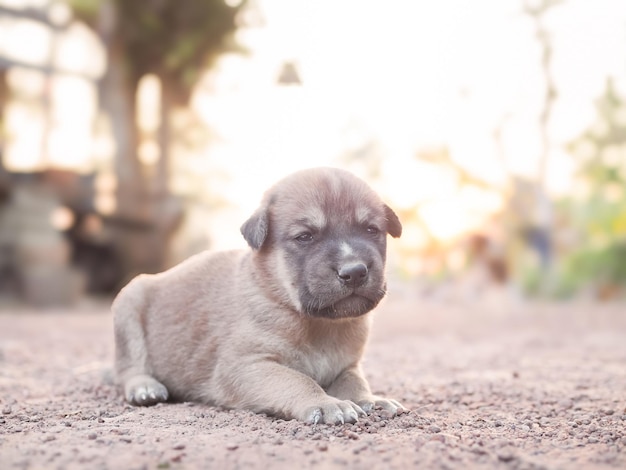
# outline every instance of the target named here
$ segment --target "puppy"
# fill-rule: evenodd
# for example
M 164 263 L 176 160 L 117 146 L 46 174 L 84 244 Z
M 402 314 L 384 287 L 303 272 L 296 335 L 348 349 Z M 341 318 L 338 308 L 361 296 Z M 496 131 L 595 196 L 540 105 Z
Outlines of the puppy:
M 395 415 L 406 410 L 397 401 L 373 395 L 359 366 L 370 327 L 369 313 L 387 293 L 384 273 L 387 234 L 399 238 L 403 227 L 395 213 L 360 179 L 339 169 L 323 168 L 300 171 L 284 179 L 267 191 L 259 207 L 240 229 L 251 250 L 198 254 L 162 274 L 137 276 L 119 294 L 113 303 L 116 349 L 116 371 L 128 402 L 134 405 L 151 405 L 173 398 L 242 409 L 312 423 L 352 423 L 378 406 Z

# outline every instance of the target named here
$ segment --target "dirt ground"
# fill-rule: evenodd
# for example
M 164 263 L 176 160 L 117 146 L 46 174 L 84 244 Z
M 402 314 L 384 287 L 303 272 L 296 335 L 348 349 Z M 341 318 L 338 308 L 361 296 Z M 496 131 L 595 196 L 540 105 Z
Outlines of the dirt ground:
M 626 308 L 625 304 L 489 305 L 479 301 L 446 302 L 400 291 L 392 294 L 376 314 L 375 327 L 363 365 L 374 391 L 401 400 L 412 412 L 390 419 L 377 412 L 353 425 L 311 425 L 189 403 L 159 405 L 148 409 L 126 406 L 110 377 L 113 354 L 112 319 L 105 303 L 92 301 L 70 310 L 35 311 L 4 304 L 0 316 L 0 469 L 190 469 L 194 468 L 241 469 L 323 468 L 386 469 L 426 468 L 443 469 L 467 468 L 546 469 L 626 468 Z

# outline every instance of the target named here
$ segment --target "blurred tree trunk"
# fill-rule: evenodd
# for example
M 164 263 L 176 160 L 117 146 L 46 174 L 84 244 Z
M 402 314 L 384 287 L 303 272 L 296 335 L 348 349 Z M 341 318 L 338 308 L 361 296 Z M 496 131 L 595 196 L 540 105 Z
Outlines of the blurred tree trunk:
M 160 150 L 160 155 L 156 165 L 155 184 L 155 190 L 157 194 L 164 195 L 168 193 L 169 172 L 171 156 L 171 148 L 172 144 L 171 139 L 171 130 L 172 124 L 171 119 L 172 113 L 175 107 L 175 103 L 170 91 L 171 87 L 169 81 L 161 77 L 160 115 L 160 126 L 158 132 L 157 140 Z
M 69 0 L 75 14 L 93 28 L 104 42 L 108 57 L 108 69 L 100 84 L 100 100 L 102 108 L 109 118 L 116 146 L 114 160 L 115 171 L 117 178 L 117 209 L 110 219 L 127 278 L 139 272 L 155 272 L 165 269 L 169 240 L 182 216 L 181 204 L 169 191 L 170 150 L 172 146 L 171 116 L 174 106 L 187 106 L 195 83 L 202 73 L 221 53 L 238 49 L 232 35 L 237 28 L 236 15 L 244 2 L 232 7 L 222 0 L 131 0 Z M 136 92 L 141 79 L 148 74 L 153 74 L 161 80 L 160 126 L 156 136 L 159 158 L 155 164 L 143 163 L 138 156 L 141 137 L 137 115 Z
M 125 277 L 130 278 L 141 272 L 156 272 L 163 269 L 164 253 L 167 249 L 159 242 L 164 238 L 154 233 L 159 231 L 157 205 L 150 186 L 150 178 L 138 156 L 139 134 L 137 122 L 136 98 L 139 80 L 128 73 L 125 46 L 115 33 L 117 17 L 117 12 L 111 2 L 106 1 L 101 4 L 98 21 L 99 33 L 107 47 L 108 68 L 99 84 L 99 97 L 103 112 L 108 116 L 115 145 L 114 158 L 114 168 L 117 180 L 116 201 L 115 211 L 111 218 L 112 228 Z
M 118 202 L 116 210 L 121 215 L 135 215 L 140 211 L 139 202 L 133 195 L 144 191 L 144 181 L 136 151 L 138 142 L 138 138 L 135 123 L 135 103 L 136 85 L 127 82 L 123 69 L 123 57 L 112 51 L 109 55 L 109 65 L 105 74 L 100 83 L 100 97 L 102 109 L 109 116 L 115 147 L 114 164 L 118 187 Z
M 146 183 L 137 155 L 138 135 L 135 123 L 135 106 L 136 84 L 129 83 L 124 73 L 124 58 L 114 47 L 109 50 L 107 70 L 100 83 L 100 100 L 103 112 L 108 116 L 115 145 L 114 156 L 114 166 L 117 182 L 115 211 L 112 218 L 116 244 L 120 257 L 123 271 L 128 278 L 140 272 L 148 270 L 146 257 L 142 250 L 141 229 L 142 223 L 149 223 L 149 212 L 146 203 Z
M 4 119 L 4 110 L 9 99 L 9 90 L 7 80 L 7 69 L 0 68 L 0 137 L 3 137 L 4 127 L 3 128 Z M 0 162 L 1 164 L 2 149 L 0 146 Z

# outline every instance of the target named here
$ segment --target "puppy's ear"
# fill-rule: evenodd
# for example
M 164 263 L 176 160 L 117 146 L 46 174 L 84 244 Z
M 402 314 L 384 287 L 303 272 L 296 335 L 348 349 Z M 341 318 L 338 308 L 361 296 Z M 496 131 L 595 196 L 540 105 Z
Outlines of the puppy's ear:
M 402 227 L 401 223 L 399 219 L 395 213 L 389 206 L 385 205 L 384 207 L 387 224 L 387 231 L 392 237 L 397 238 L 401 236 L 402 232 Z
M 244 238 L 253 250 L 259 250 L 263 244 L 268 234 L 269 228 L 269 220 L 268 211 L 266 206 L 262 206 L 254 212 L 250 218 L 241 226 L 241 232 Z

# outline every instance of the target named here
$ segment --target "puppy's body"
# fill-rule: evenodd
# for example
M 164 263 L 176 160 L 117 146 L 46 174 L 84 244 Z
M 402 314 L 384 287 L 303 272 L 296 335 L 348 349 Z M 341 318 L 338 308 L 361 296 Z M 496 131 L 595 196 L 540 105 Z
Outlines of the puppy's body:
M 384 296 L 385 234 L 400 236 L 401 226 L 395 215 L 364 183 L 345 172 L 328 169 L 303 171 L 287 178 L 267 192 L 261 206 L 243 226 L 242 231 L 252 250 L 199 254 L 164 273 L 139 276 L 123 289 L 114 302 L 116 345 L 116 368 L 128 401 L 134 404 L 153 404 L 171 397 L 251 410 L 311 422 L 351 422 L 377 405 L 395 413 L 404 409 L 395 401 L 373 396 L 361 372 L 359 363 L 368 334 L 370 319 L 368 314 Z

